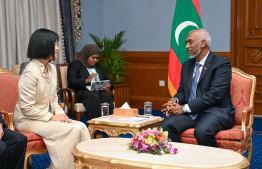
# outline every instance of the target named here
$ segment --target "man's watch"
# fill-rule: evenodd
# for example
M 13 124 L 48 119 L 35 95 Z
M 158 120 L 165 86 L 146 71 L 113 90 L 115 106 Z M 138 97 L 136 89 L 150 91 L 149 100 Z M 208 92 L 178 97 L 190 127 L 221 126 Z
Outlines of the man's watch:
M 3 123 L 0 123 L 2 127 L 3 127 Z

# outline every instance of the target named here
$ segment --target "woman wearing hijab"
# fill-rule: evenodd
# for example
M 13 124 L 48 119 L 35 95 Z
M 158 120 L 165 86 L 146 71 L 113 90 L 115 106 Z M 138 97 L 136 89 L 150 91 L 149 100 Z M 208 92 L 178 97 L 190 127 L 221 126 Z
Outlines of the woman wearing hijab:
M 100 50 L 96 45 L 92 44 L 87 44 L 89 45 L 84 46 L 80 52 L 76 60 L 70 63 L 69 64 L 67 74 L 68 86 L 74 90 L 75 94 L 76 102 L 82 102 L 85 108 L 88 120 L 102 116 L 101 115 L 101 103 L 105 102 L 110 104 L 109 109 L 109 114 L 112 114 L 114 106 L 113 103 L 113 96 L 106 91 L 110 89 L 114 91 L 114 87 L 112 81 L 104 71 L 102 67 L 98 62 L 100 55 Z M 91 81 L 100 81 L 102 80 L 110 80 L 110 84 L 101 90 L 97 93 L 92 91 L 90 91 L 91 87 Z
M 32 35 L 30 39 L 27 53 L 27 57 L 31 60 L 25 68 L 19 80 L 18 86 L 19 94 L 18 100 L 14 112 L 14 122 L 18 131 L 32 132 L 41 136 L 46 144 L 51 160 L 50 169 L 56 168 L 57 169 L 73 169 L 75 168 L 73 155 L 71 153 L 73 147 L 80 142 L 91 139 L 87 128 L 85 124 L 81 122 L 72 120 L 68 118 L 62 108 L 58 104 L 58 100 L 56 92 L 57 82 L 57 76 L 56 67 L 48 62 L 56 59 L 59 49 L 57 45 L 58 35 L 54 32 L 47 29 L 37 29 Z

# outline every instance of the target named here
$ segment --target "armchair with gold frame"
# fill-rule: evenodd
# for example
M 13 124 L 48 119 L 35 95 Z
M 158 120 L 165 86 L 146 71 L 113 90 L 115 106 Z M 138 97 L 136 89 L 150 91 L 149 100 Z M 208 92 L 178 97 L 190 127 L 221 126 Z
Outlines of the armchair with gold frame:
M 18 87 L 19 75 L 14 73 L 9 70 L 4 68 L 0 68 L 0 109 L 3 115 L 4 115 L 4 119 L 7 123 L 8 128 L 12 130 L 17 131 L 13 122 L 13 114 L 18 97 Z M 34 133 L 30 132 L 19 132 L 23 134 L 27 137 L 27 147 L 25 157 L 24 169 L 28 168 L 27 167 L 27 162 L 29 159 L 29 164 L 33 164 L 31 162 L 31 155 L 36 154 L 43 154 L 47 153 L 47 149 L 42 137 Z
M 236 111 L 235 118 L 235 126 L 232 128 L 227 130 L 223 130 L 216 134 L 216 139 L 218 144 L 220 148 L 230 149 L 235 151 L 241 154 L 245 153 L 248 149 L 248 155 L 247 157 L 250 162 L 251 160 L 253 150 L 252 143 L 252 137 L 253 131 L 252 127 L 254 120 L 254 100 L 256 84 L 256 77 L 252 75 L 247 74 L 237 68 L 233 67 L 232 71 L 231 92 L 230 90 L 232 102 L 235 107 Z M 197 141 L 194 136 L 194 128 L 187 130 L 180 134 L 181 139 L 183 143 L 197 144 Z

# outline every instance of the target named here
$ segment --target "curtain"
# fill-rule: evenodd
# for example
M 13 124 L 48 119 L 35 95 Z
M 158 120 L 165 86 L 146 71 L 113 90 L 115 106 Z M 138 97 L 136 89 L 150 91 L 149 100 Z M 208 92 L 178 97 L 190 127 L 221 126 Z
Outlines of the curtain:
M 60 50 L 56 63 L 63 63 L 63 48 L 62 43 L 61 30 L 60 11 L 59 0 L 1 0 L 0 3 L 0 68 L 7 68 L 11 70 L 11 65 L 17 64 L 21 64 L 22 62 L 29 61 L 27 57 L 27 49 L 30 37 L 32 33 L 36 30 L 40 28 L 46 28 L 55 31 L 60 37 L 58 42 L 58 46 Z
M 71 0 L 59 0 L 60 4 L 61 15 L 63 28 L 64 43 L 65 51 L 66 62 L 69 63 L 75 60 L 76 47 L 75 46 L 75 38 L 74 19 L 73 19 L 74 17 L 72 9 L 73 9 L 73 5 Z

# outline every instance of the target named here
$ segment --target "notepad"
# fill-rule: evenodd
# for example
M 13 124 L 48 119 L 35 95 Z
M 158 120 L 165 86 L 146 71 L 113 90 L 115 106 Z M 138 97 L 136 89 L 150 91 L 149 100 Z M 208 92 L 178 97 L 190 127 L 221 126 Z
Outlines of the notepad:
M 124 122 L 139 122 L 143 121 L 148 120 L 148 118 L 142 117 L 130 117 L 130 118 L 116 119 L 115 120 L 115 121 Z
M 98 92 L 104 87 L 105 87 L 110 84 L 110 80 L 104 80 L 100 81 L 94 81 L 92 82 L 90 91 L 93 91 Z

